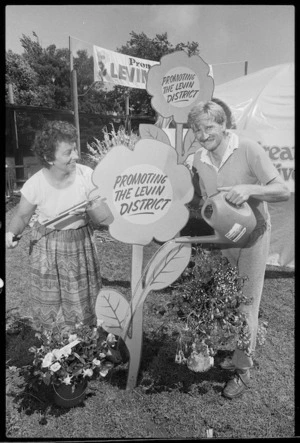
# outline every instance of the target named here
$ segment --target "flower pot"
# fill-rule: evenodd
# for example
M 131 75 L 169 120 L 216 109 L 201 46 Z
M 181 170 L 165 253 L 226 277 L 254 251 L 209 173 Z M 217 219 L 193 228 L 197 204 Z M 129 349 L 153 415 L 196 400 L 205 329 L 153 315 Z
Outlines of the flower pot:
M 88 384 L 86 380 L 76 384 L 75 387 L 72 385 L 68 385 L 62 384 L 57 386 L 53 385 L 54 394 L 53 397 L 54 401 L 57 405 L 61 407 L 70 408 L 78 405 L 85 399 L 87 386 Z

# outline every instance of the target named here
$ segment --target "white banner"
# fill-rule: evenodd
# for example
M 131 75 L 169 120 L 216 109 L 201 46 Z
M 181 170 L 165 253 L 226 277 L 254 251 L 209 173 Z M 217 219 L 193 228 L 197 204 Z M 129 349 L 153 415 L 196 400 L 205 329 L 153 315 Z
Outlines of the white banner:
M 295 188 L 295 164 L 294 160 L 295 154 L 295 129 L 294 70 L 294 65 L 290 63 L 269 67 L 246 76 L 241 77 L 216 87 L 214 91 L 214 96 L 224 101 L 230 108 L 235 118 L 238 130 L 261 144 L 289 187 L 292 193 Z
M 118 53 L 93 45 L 94 71 L 94 81 L 110 82 L 116 85 L 120 85 L 135 88 L 146 89 L 147 75 L 150 68 L 154 65 L 160 64 L 160 62 L 143 59 Z M 209 75 L 213 77 L 212 65 L 209 65 L 210 69 Z
M 93 47 L 94 67 L 94 81 L 100 81 L 113 83 L 116 85 L 120 85 L 135 88 L 146 89 L 147 74 L 151 66 L 158 64 L 160 63 L 156 61 L 152 61 L 122 54 L 120 53 L 111 51 L 94 45 Z
M 266 68 L 249 75 L 228 82 L 215 88 L 214 96 L 224 101 L 231 109 L 236 120 L 237 129 L 259 142 L 267 153 L 292 193 L 288 202 L 269 203 L 268 205 L 271 216 L 272 229 L 270 250 L 267 264 L 278 266 L 294 267 L 294 214 L 295 164 L 294 160 L 295 154 L 295 92 L 294 63 L 289 63 Z

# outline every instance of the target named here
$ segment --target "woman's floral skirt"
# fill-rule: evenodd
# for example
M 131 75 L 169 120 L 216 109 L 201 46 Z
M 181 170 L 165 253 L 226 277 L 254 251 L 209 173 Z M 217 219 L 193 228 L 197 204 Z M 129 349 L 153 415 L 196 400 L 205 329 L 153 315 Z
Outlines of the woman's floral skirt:
M 90 325 L 96 324 L 95 311 L 95 305 L 97 296 L 101 287 L 100 266 L 92 230 L 89 225 L 75 229 L 57 231 L 37 224 L 33 228 L 30 246 L 31 286 L 31 294 L 33 317 L 35 324 L 46 328 L 52 328 L 53 322 L 62 326 L 72 327 L 79 322 Z

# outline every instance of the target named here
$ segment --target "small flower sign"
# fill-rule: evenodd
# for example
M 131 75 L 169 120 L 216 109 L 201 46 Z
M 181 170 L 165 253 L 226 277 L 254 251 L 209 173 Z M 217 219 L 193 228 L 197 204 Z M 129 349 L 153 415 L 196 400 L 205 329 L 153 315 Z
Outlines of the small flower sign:
M 152 107 L 160 114 L 164 117 L 172 117 L 176 123 L 183 123 L 187 122 L 187 116 L 191 108 L 201 100 L 205 101 L 211 99 L 214 87 L 214 83 L 213 79 L 209 74 L 210 67 L 197 55 L 191 57 L 184 51 L 178 51 L 167 55 L 161 58 L 160 64 L 152 66 L 149 71 L 147 81 L 147 90 L 149 94 L 153 96 L 151 103 Z
M 189 154 L 200 148 L 191 129 L 187 131 L 185 137 L 183 137 L 183 124 L 187 122 L 188 114 L 192 107 L 201 101 L 206 101 L 212 98 L 214 87 L 214 81 L 210 73 L 210 67 L 202 58 L 196 55 L 190 56 L 184 51 L 178 51 L 167 55 L 161 58 L 160 64 L 152 66 L 148 73 L 146 89 L 152 97 L 151 104 L 158 114 L 165 118 L 172 118 L 176 124 L 175 143 L 175 147 L 178 157 L 178 163 L 183 163 Z M 150 138 L 154 136 L 155 130 L 149 125 L 139 125 L 144 127 L 140 128 L 140 132 L 143 138 L 147 132 Z M 159 127 L 158 136 L 155 138 L 162 139 L 167 137 Z

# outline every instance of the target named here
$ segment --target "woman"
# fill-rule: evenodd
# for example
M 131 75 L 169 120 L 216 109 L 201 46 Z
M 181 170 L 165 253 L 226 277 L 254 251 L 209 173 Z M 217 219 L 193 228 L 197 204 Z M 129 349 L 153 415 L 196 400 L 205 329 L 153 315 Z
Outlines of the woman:
M 6 233 L 6 247 L 11 248 L 17 247 L 20 236 L 29 222 L 33 214 L 37 214 L 37 220 L 32 229 L 30 246 L 31 294 L 33 320 L 37 327 L 51 328 L 55 324 L 71 328 L 78 322 L 90 325 L 95 324 L 95 302 L 101 286 L 100 267 L 92 229 L 89 225 L 85 211 L 80 210 L 67 211 L 72 207 L 87 200 L 90 192 L 94 187 L 91 178 L 93 170 L 86 166 L 78 164 L 77 139 L 76 127 L 66 122 L 60 121 L 51 121 L 36 135 L 33 151 L 44 167 L 27 180 L 21 190 L 21 198 L 15 214 Z M 51 220 L 66 210 L 67 216 L 51 223 Z

